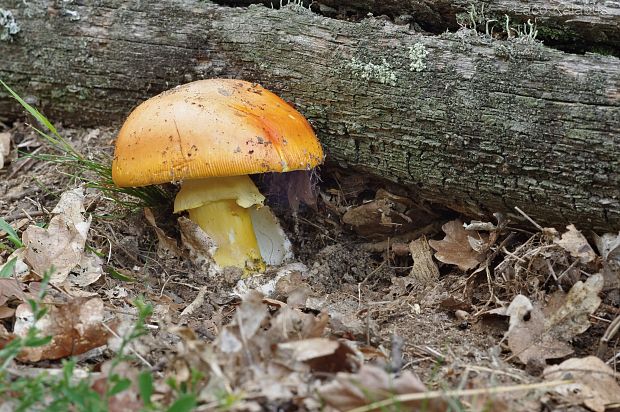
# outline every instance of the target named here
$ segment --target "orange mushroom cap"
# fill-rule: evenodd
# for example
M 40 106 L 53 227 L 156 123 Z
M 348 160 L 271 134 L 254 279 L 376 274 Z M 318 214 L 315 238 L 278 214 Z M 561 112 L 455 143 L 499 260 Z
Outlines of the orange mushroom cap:
M 324 155 L 321 146 L 308 121 L 297 111 L 278 96 L 259 85 L 244 81 L 227 79 L 211 79 L 189 83 L 164 92 L 142 103 L 128 116 L 117 137 L 111 176 L 118 187 L 135 187 L 191 179 L 310 169 L 323 162 Z

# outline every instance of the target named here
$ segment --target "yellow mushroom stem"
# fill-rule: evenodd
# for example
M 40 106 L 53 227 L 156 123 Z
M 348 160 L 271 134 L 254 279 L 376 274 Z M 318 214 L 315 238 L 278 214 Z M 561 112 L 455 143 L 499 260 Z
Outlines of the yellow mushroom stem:
M 249 210 L 238 205 L 235 200 L 226 200 L 214 202 L 189 210 L 189 218 L 201 227 L 215 242 L 218 247 L 213 257 L 216 263 L 221 267 L 232 266 L 252 270 L 264 270 L 264 264 L 261 257 Z
M 217 249 L 213 257 L 216 263 L 222 267 L 232 266 L 241 268 L 247 271 L 262 271 L 266 268 L 258 245 L 249 209 L 262 206 L 264 199 L 250 178 L 245 176 L 221 177 L 185 181 L 175 199 L 175 212 L 188 210 L 190 219 L 200 226 L 216 243 Z

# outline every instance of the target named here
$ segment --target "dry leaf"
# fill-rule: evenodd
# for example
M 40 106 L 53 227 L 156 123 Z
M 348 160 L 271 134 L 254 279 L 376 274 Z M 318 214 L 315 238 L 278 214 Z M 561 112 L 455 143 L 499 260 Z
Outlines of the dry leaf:
M 407 370 L 400 377 L 394 377 L 378 367 L 370 365 L 364 365 L 356 374 L 338 373 L 334 380 L 320 387 L 318 392 L 326 404 L 340 411 L 345 411 L 402 394 L 420 393 L 427 390 L 421 380 Z M 400 407 L 406 406 L 405 410 L 411 410 L 424 406 L 426 411 L 445 411 L 447 406 L 442 400 L 431 400 L 429 401 L 415 401 L 403 403 L 398 403 Z
M 9 278 L 0 278 L 0 306 L 6 305 L 4 304 L 12 298 L 15 298 L 21 302 L 25 302 L 29 299 L 34 298 L 30 293 L 24 292 L 22 287 L 22 283 L 15 279 Z
M 336 340 L 325 338 L 313 338 L 279 344 L 277 355 L 280 359 L 294 359 L 299 362 L 303 362 L 309 366 L 315 372 L 329 373 L 346 372 L 351 372 L 358 370 L 364 359 L 363 354 L 347 340 Z M 289 354 L 292 349 L 293 353 Z
M 145 208 L 144 212 L 147 222 L 152 226 L 156 233 L 159 242 L 157 249 L 157 256 L 161 258 L 176 257 L 183 257 L 183 254 L 179 248 L 176 240 L 166 235 L 166 234 L 162 229 L 158 227 L 156 223 L 155 218 L 150 208 Z
M 616 260 L 616 261 L 620 262 L 620 231 L 617 235 L 609 233 L 607 233 L 602 236 L 594 235 L 594 240 L 601 257 L 606 261 Z
M 263 296 L 259 293 L 255 292 L 247 295 L 241 305 L 237 309 L 233 323 L 237 325 L 243 339 L 251 339 L 258 330 L 268 313 L 268 307 L 262 302 Z
M 82 189 L 78 188 L 64 193 L 52 213 L 59 213 L 51 219 L 46 229 L 32 225 L 25 230 L 22 237 L 25 248 L 25 260 L 37 274 L 42 275 L 53 267 L 55 270 L 51 277 L 51 283 L 59 285 L 65 281 L 70 271 L 82 261 L 83 254 L 91 219 L 85 220 L 82 215 L 84 198 Z
M 177 382 L 188 382 L 191 378 L 191 369 L 210 370 L 208 385 L 201 395 L 205 401 L 215 401 L 221 397 L 221 391 L 226 390 L 230 393 L 241 390 L 246 393 L 252 393 L 252 399 L 264 398 L 270 402 L 291 401 L 291 398 L 301 401 L 311 397 L 318 382 L 308 382 L 311 370 L 333 372 L 351 369 L 360 365 L 361 354 L 353 346 L 346 343 L 327 339 L 315 339 L 324 334 L 329 317 L 323 313 L 317 316 L 288 306 L 275 305 L 270 312 L 259 293 L 253 292 L 246 296 L 234 315 L 230 324 L 222 328 L 214 344 L 198 340 L 190 329 L 177 329 L 176 333 L 182 337 L 179 347 L 179 353 L 172 365 Z M 238 410 L 246 410 L 251 407 L 243 401 Z
M 461 270 L 465 271 L 477 267 L 483 259 L 482 255 L 474 250 L 471 246 L 471 242 L 485 239 L 477 232 L 469 232 L 464 229 L 463 224 L 460 220 L 453 220 L 443 225 L 442 228 L 446 235 L 442 241 L 431 240 L 428 242 L 431 247 L 436 250 L 435 258 L 444 263 L 457 265 Z
M 82 188 L 76 188 L 74 189 L 63 192 L 58 202 L 52 211 L 52 214 L 57 215 L 63 215 L 67 217 L 67 219 L 77 225 L 78 224 L 84 222 L 83 214 L 85 213 L 84 204 L 84 194 Z M 85 229 L 84 233 L 87 233 L 88 228 Z
M 572 339 L 586 330 L 590 327 L 589 317 L 598 307 L 601 301 L 598 295 L 603 286 L 603 276 L 598 274 L 592 276 L 585 282 L 577 282 L 566 295 L 560 292 L 554 294 L 545 307 L 541 309 L 539 305 L 532 305 L 527 298 L 521 295 L 516 297 L 506 311 L 510 316 L 510 326 L 507 333 L 509 346 L 514 355 L 523 363 L 536 362 L 544 364 L 546 359 L 553 359 L 563 357 L 573 352 L 572 347 L 567 343 Z
M 375 199 L 361 205 L 348 209 L 341 218 L 344 224 L 351 225 L 354 231 L 359 234 L 371 238 L 384 238 L 389 235 L 405 233 L 413 229 L 422 227 L 430 223 L 435 217 L 426 209 L 417 206 L 412 200 L 405 197 L 393 194 L 384 189 L 380 189 L 376 192 Z
M 611 290 L 620 288 L 620 233 L 616 235 L 608 233 L 600 237 L 594 234 L 595 243 L 602 259 L 602 267 L 600 273 L 605 277 L 605 283 L 604 290 Z
M 570 380 L 574 383 L 555 386 L 554 391 L 563 396 L 563 400 L 567 400 L 574 405 L 583 405 L 595 412 L 604 412 L 607 405 L 620 403 L 620 386 L 615 379 L 620 376 L 615 373 L 613 369 L 600 359 L 594 356 L 590 356 L 583 358 L 571 358 L 558 365 L 547 367 L 544 371 L 544 379 L 548 381 L 565 380 Z
M 286 342 L 278 344 L 278 348 L 279 350 L 288 352 L 288 355 L 299 361 L 306 361 L 312 359 L 323 357 L 334 354 L 340 345 L 338 341 L 325 338 L 312 338 L 302 340 Z
M 439 277 L 439 271 L 435 263 L 432 258 L 432 252 L 426 237 L 423 236 L 413 241 L 409 244 L 409 248 L 413 261 L 413 266 L 409 276 L 416 280 L 421 286 L 427 286 L 435 284 Z
M 99 297 L 89 299 L 75 299 L 68 303 L 48 306 L 48 312 L 34 325 L 39 329 L 41 336 L 52 336 L 52 341 L 48 344 L 43 346 L 24 349 L 18 358 L 23 361 L 36 362 L 42 360 L 52 360 L 80 354 L 100 346 L 105 345 L 108 339 L 108 331 L 102 326 L 104 303 Z M 30 305 L 23 303 L 17 307 L 14 334 L 22 337 L 26 335 L 28 330 L 34 323 L 34 317 Z
M 574 257 L 579 258 L 582 263 L 587 263 L 596 259 L 596 254 L 581 232 L 576 229 L 574 225 L 567 225 L 567 230 L 561 237 L 561 239 L 555 239 L 554 242 L 562 247 Z
M 85 287 L 97 281 L 103 275 L 103 262 L 101 258 L 92 252 L 82 256 L 81 260 L 77 267 L 69 274 L 68 279 L 71 284 L 80 287 Z

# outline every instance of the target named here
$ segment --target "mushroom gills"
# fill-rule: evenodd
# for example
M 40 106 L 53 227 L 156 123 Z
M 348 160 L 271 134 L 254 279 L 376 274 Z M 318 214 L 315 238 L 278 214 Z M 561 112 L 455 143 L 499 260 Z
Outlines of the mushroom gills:
M 276 265 L 292 257 L 290 242 L 282 230 L 275 217 L 267 207 L 263 205 L 264 197 L 247 175 L 227 177 L 218 177 L 185 181 L 175 200 L 175 213 L 188 209 L 190 219 L 200 226 L 216 243 L 217 249 L 213 256 L 215 263 L 222 267 L 232 266 L 241 268 L 247 272 L 261 272 L 265 270 L 265 264 Z

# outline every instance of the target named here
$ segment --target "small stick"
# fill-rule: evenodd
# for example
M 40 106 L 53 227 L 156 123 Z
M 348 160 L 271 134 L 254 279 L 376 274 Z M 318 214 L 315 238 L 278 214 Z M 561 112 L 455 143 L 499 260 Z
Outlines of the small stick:
M 184 309 L 180 315 L 182 317 L 190 316 L 194 313 L 196 309 L 203 305 L 207 291 L 208 290 L 207 286 L 203 286 L 199 291 L 197 295 L 193 301 Z
M 48 213 L 44 211 L 33 211 L 29 212 L 23 211 L 25 212 L 9 215 L 4 219 L 7 221 L 14 221 L 25 218 L 32 220 L 33 217 L 37 217 L 47 215 Z
M 620 331 L 620 315 L 618 315 L 611 323 L 608 327 L 604 334 L 600 339 L 599 347 L 598 350 L 598 354 L 599 358 L 603 356 L 608 347 L 608 342 L 613 339 L 616 334 Z
M 519 208 L 520 207 L 515 206 L 515 209 L 539 230 L 542 231 L 544 230 L 542 226 L 541 226 L 537 223 L 524 212 Z

